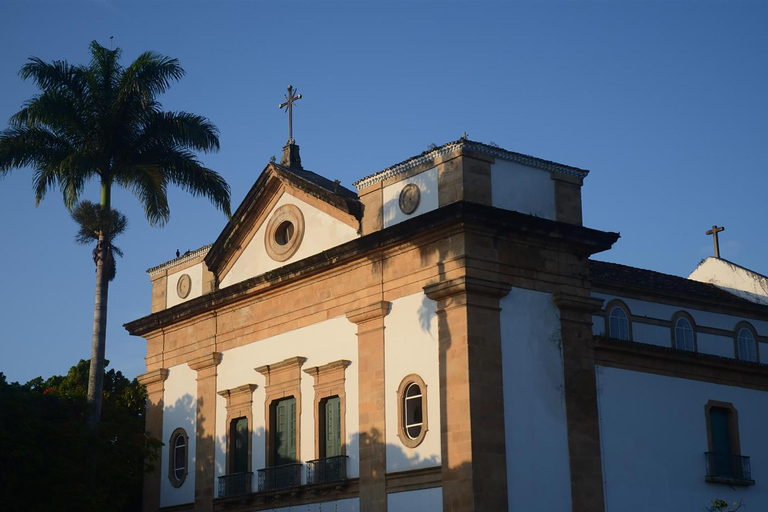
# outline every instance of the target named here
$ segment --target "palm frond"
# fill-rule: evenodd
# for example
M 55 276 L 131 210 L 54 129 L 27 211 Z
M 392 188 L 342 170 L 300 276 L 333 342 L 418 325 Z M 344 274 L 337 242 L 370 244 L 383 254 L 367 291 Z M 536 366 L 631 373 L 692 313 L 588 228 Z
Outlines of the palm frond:
M 152 145 L 157 145 L 161 144 L 193 149 L 197 151 L 208 152 L 218 151 L 220 147 L 218 128 L 206 117 L 186 112 L 160 112 L 147 117 L 141 136 L 136 142 L 136 148 L 140 151 Z

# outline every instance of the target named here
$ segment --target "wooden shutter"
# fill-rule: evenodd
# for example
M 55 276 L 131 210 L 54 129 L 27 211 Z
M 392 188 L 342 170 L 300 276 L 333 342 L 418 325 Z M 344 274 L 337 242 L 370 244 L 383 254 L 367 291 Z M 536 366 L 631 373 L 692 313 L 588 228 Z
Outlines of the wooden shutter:
M 231 442 L 230 453 L 232 464 L 232 473 L 248 472 L 248 441 L 249 431 L 247 418 L 239 418 L 232 421 L 231 430 Z
M 278 401 L 275 410 L 275 423 L 276 427 L 275 436 L 275 465 L 282 465 L 296 462 L 296 402 L 295 397 Z
M 331 397 L 324 401 L 324 446 L 325 450 L 323 455 L 327 457 L 341 456 L 341 435 L 340 412 L 340 397 Z

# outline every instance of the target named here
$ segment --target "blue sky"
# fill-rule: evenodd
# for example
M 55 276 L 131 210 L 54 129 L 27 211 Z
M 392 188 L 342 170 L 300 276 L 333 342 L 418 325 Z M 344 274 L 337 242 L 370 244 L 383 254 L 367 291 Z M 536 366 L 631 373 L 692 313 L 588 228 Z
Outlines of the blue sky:
M 766 212 L 768 127 L 768 69 L 766 65 L 768 2 L 698 1 L 381 2 L 23 1 L 5 0 L 0 8 L 0 126 L 36 91 L 16 75 L 28 56 L 85 63 L 91 39 L 108 46 L 111 35 L 127 63 L 147 49 L 179 58 L 188 75 L 160 99 L 167 110 L 187 110 L 209 117 L 221 130 L 221 152 L 203 157 L 205 163 L 223 174 L 232 187 L 234 208 L 240 202 L 272 155 L 278 156 L 287 138 L 287 118 L 277 107 L 289 82 L 304 95 L 294 113 L 294 131 L 305 167 L 351 187 L 351 182 L 467 132 L 472 139 L 590 170 L 583 192 L 585 226 L 622 233 L 622 239 L 602 259 L 686 276 L 713 248 L 704 231 L 716 223 L 724 226 L 722 256 L 761 273 L 768 273 Z M 90 354 L 95 278 L 89 248 L 73 244 L 75 228 L 56 192 L 35 208 L 29 170 L 21 169 L 0 181 L 0 263 L 3 291 L 0 301 L 0 370 L 12 381 L 59 374 Z M 145 343 L 127 334 L 121 324 L 149 313 L 151 284 L 144 270 L 174 257 L 175 250 L 195 249 L 214 240 L 227 220 L 203 200 L 171 192 L 171 222 L 162 229 L 149 227 L 135 198 L 124 192 L 115 193 L 112 205 L 130 217 L 129 231 L 117 242 L 125 253 L 110 289 L 107 359 L 130 378 L 144 371 Z M 84 198 L 98 199 L 95 185 Z

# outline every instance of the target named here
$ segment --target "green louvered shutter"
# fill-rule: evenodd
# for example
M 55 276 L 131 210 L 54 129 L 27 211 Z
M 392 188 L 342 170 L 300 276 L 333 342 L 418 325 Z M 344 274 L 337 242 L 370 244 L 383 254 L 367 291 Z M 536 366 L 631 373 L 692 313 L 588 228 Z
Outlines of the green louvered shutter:
M 325 457 L 341 456 L 340 399 L 339 397 L 333 397 L 325 400 L 325 423 L 324 427 L 325 433 Z
M 248 471 L 248 422 L 247 418 L 239 418 L 232 421 L 231 432 L 231 446 L 232 468 L 233 473 L 239 473 Z
M 278 401 L 275 411 L 276 436 L 275 439 L 275 465 L 279 465 L 288 464 L 296 462 L 296 402 L 295 397 Z

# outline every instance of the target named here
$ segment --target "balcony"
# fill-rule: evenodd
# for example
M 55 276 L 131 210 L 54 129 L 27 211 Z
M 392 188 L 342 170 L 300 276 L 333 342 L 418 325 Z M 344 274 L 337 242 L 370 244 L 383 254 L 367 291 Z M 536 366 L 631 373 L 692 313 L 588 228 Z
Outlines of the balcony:
M 253 472 L 242 472 L 219 477 L 219 492 L 218 496 L 221 498 L 225 498 L 237 496 L 242 496 L 252 492 L 252 482 Z
M 706 482 L 723 483 L 732 485 L 747 486 L 756 484 L 751 475 L 750 457 L 746 456 L 709 452 L 705 452 L 706 466 Z
M 335 482 L 347 479 L 347 456 L 336 456 L 326 458 L 318 459 L 306 462 L 307 470 L 307 485 L 315 484 Z
M 262 492 L 301 486 L 301 474 L 303 465 L 298 463 L 265 468 L 258 470 L 258 492 Z

